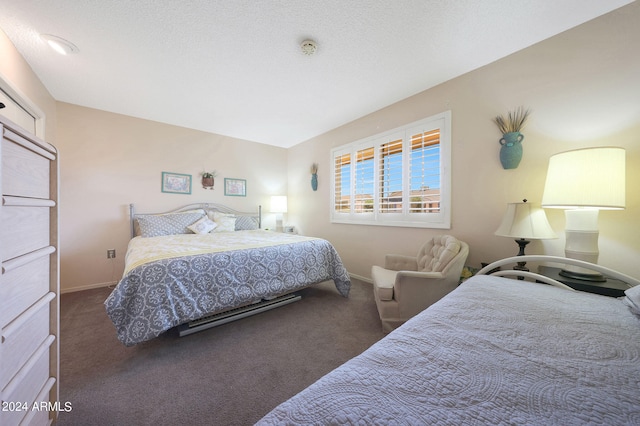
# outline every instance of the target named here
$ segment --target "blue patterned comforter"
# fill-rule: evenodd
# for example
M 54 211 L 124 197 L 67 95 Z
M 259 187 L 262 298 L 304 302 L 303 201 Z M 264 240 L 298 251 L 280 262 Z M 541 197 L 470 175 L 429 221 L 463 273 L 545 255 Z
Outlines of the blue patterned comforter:
M 595 425 L 640 425 L 640 317 L 633 314 L 623 300 L 584 292 L 572 292 L 548 285 L 482 275 L 470 278 L 448 295 L 411 319 L 360 355 L 340 366 L 266 415 L 257 425 Z
M 335 248 L 326 240 L 257 230 L 201 235 L 190 234 L 147 238 L 137 237 L 131 240 L 127 253 L 124 276 L 104 303 L 107 313 L 116 328 L 118 338 L 123 344 L 130 346 L 156 337 L 172 327 L 215 313 L 247 305 L 294 291 L 327 280 L 333 280 L 339 293 L 347 298 L 350 287 L 350 279 Z

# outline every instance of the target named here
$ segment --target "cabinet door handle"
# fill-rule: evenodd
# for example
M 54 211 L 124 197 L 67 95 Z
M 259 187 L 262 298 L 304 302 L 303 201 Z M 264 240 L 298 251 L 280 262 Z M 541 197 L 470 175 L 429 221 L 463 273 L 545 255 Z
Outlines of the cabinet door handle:
M 2 196 L 2 206 L 17 206 L 40 207 L 53 207 L 56 205 L 55 201 L 47 199 L 29 198 L 25 197 L 7 196 Z
M 3 343 L 26 322 L 42 308 L 55 298 L 55 293 L 49 292 L 29 308 L 7 325 L 2 331 L 2 343 Z
M 14 132 L 5 128 L 4 134 L 4 138 L 5 138 L 34 152 L 52 161 L 56 159 L 55 155 L 56 151 L 54 147 L 46 142 L 35 139 L 29 140 Z
M 2 262 L 2 275 L 12 270 L 24 265 L 55 252 L 56 248 L 52 246 L 48 246 L 27 254 Z
M 49 348 L 55 340 L 55 335 L 49 335 L 41 344 L 13 378 L 9 382 L 5 387 L 3 391 L 3 395 L 11 395 L 22 382 L 26 376 L 27 376 L 38 360 Z

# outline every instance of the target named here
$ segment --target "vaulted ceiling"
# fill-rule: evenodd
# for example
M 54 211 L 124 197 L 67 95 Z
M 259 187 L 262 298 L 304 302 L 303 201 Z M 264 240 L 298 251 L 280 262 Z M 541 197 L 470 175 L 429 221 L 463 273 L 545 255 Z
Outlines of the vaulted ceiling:
M 202 0 L 185 1 L 167 0 L 0 0 L 0 26 L 56 100 L 103 110 L 287 148 L 501 58 L 631 2 L 627 0 L 397 0 L 234 0 L 224 1 Z M 65 39 L 77 46 L 78 52 L 64 56 L 54 53 L 41 37 L 48 33 Z M 315 55 L 305 55 L 299 45 L 308 38 L 318 43 Z

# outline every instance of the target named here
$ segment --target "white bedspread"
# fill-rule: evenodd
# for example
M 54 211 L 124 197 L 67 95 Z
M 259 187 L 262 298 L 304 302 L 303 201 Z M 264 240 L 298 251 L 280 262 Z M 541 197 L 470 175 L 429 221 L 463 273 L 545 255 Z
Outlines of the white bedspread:
M 137 266 L 157 260 L 211 253 L 233 250 L 239 250 L 265 247 L 314 240 L 318 238 L 261 230 L 251 230 L 249 231 L 227 232 L 200 234 L 181 234 L 144 238 L 139 236 L 132 239 L 129 244 L 125 261 L 125 274 Z
M 363 353 L 327 375 L 268 414 L 259 424 L 292 424 L 467 425 L 471 424 L 494 425 L 510 424 L 529 425 L 636 425 L 640 424 L 640 321 L 620 299 L 579 292 L 571 292 L 546 285 L 487 276 L 477 276 L 467 281 L 449 295 L 414 318 Z

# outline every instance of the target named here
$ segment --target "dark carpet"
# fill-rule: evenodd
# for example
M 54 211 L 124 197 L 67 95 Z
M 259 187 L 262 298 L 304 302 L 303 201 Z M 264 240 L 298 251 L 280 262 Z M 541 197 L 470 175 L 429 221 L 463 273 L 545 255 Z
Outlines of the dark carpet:
M 302 300 L 280 308 L 181 338 L 172 330 L 151 341 L 127 348 L 117 340 L 114 328 L 106 314 L 103 304 L 111 289 L 105 288 L 65 294 L 61 296 L 61 354 L 60 401 L 71 403 L 72 409 L 59 415 L 58 425 L 251 425 L 280 403 L 299 392 L 322 376 L 363 351 L 384 336 L 374 302 L 371 285 L 354 279 L 349 298 L 341 298 L 331 281 L 301 290 Z

